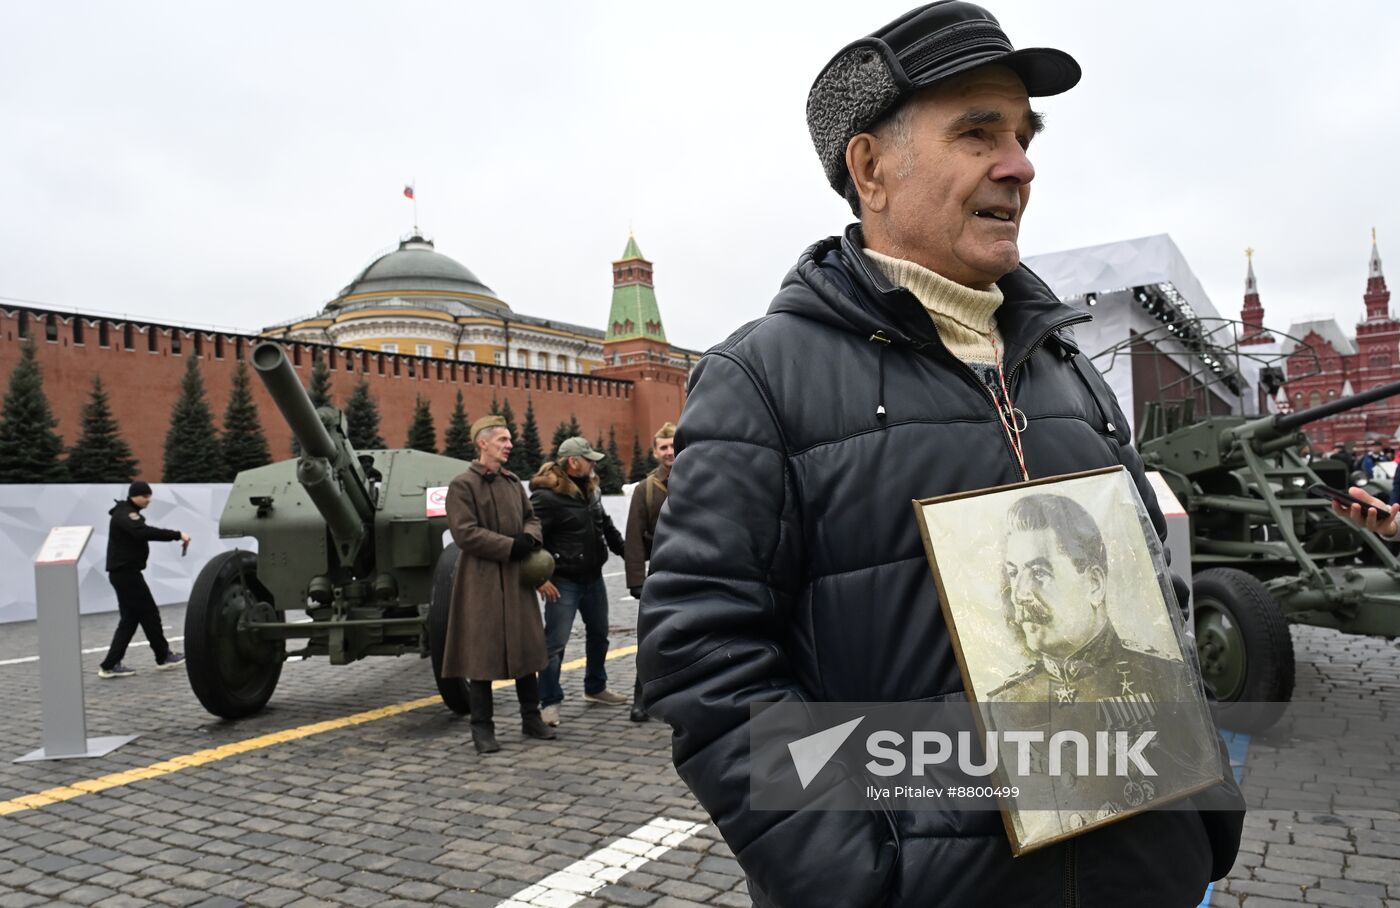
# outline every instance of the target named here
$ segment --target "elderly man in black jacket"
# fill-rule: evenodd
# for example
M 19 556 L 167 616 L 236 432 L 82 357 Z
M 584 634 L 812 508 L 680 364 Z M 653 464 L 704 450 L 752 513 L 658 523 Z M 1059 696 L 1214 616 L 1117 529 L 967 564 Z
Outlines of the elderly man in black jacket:
M 769 702 L 889 702 L 961 700 L 963 685 L 910 501 L 1119 464 L 1128 469 L 1160 535 L 1166 527 L 1112 392 L 1074 343 L 1072 325 L 1087 320 L 1019 262 L 1018 230 L 1035 173 L 1027 152 L 1042 123 L 1028 98 L 1065 92 L 1079 80 L 1080 68 L 1067 53 L 1046 49 L 1015 50 L 990 13 L 969 3 L 942 1 L 912 11 L 838 53 L 817 76 L 806 105 L 809 127 L 829 183 L 847 199 L 861 223 L 806 250 L 763 317 L 739 329 L 698 363 L 678 429 L 678 450 L 642 602 L 640 669 L 648 712 L 674 726 L 673 763 L 744 866 L 757 904 L 789 906 L 1187 906 L 1233 865 L 1242 825 L 1242 801 L 1232 781 L 1194 797 L 1193 809 L 1148 812 L 1014 859 L 997 811 L 848 812 L 754 810 L 751 805 L 750 709 Z

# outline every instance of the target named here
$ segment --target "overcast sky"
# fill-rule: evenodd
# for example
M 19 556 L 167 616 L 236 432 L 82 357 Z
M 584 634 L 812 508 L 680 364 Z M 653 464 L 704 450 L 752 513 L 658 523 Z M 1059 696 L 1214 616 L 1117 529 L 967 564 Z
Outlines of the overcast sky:
M 782 276 L 806 245 L 842 229 L 850 213 L 825 183 L 802 117 L 806 92 L 818 69 L 843 45 L 906 11 L 905 2 L 501 3 L 146 3 L 3 3 L 0 18 L 0 297 L 157 320 L 252 329 L 316 310 L 376 255 L 393 247 L 413 222 L 402 184 L 416 179 L 421 227 L 519 312 L 603 327 L 609 306 L 612 260 L 622 252 L 630 224 L 655 269 L 658 298 L 671 342 L 702 350 L 764 311 Z M 1270 2 L 1000 2 L 990 5 L 1017 46 L 1059 46 L 1079 59 L 1085 78 L 1070 94 L 1038 101 L 1050 125 L 1031 150 L 1038 172 L 1021 234 L 1023 255 L 1169 232 L 1222 314 L 1238 315 L 1248 245 L 1270 325 L 1331 313 L 1350 331 L 1361 313 L 1372 225 L 1400 283 L 1400 214 L 1393 170 L 1400 143 L 1400 4 L 1380 2 L 1317 4 Z

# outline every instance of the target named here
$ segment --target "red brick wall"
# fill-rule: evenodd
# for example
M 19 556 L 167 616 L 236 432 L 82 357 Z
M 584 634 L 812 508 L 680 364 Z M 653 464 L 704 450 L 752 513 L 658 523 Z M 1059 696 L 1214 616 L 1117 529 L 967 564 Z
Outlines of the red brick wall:
M 188 357 L 195 354 L 197 335 L 202 349 L 200 365 L 216 425 L 221 423 L 238 357 L 246 360 L 258 338 L 130 322 L 132 350 L 125 349 L 127 323 L 85 316 L 0 308 L 0 382 L 5 382 L 20 356 L 20 322 L 27 322 L 28 336 L 34 340 L 45 389 L 66 446 L 77 442 L 82 407 L 89 397 L 93 375 L 101 375 L 123 436 L 139 460 L 140 476 L 157 481 L 161 474 L 164 440 Z M 329 352 L 334 361 L 332 392 L 335 404 L 342 407 L 363 373 L 381 412 L 380 434 L 392 448 L 404 443 L 417 394 L 429 398 L 441 446 L 458 389 L 462 390 L 469 420 L 488 413 L 493 396 L 511 403 L 518 427 L 523 425 L 527 401 L 532 399 L 543 445 L 548 446 L 557 425 L 574 413 L 591 441 L 615 426 L 621 452 L 626 460 L 634 433 L 642 436 L 645 445 L 647 429 L 638 430 L 633 382 L 404 356 L 353 352 L 341 347 Z M 290 433 L 260 382 L 252 382 L 260 420 L 275 460 L 290 457 Z M 286 348 L 304 383 L 309 385 L 313 345 L 295 344 Z M 82 320 L 82 344 L 75 343 L 74 321 Z M 181 352 L 172 351 L 172 331 L 181 334 Z M 56 338 L 50 342 L 46 335 L 48 318 L 54 321 Z M 102 324 L 107 324 L 108 346 L 100 345 Z M 148 350 L 149 332 L 155 332 L 155 352 Z M 353 371 L 346 371 L 347 357 L 353 356 Z M 678 402 L 668 420 L 680 416 Z M 652 407 L 647 407 L 647 419 L 655 418 Z

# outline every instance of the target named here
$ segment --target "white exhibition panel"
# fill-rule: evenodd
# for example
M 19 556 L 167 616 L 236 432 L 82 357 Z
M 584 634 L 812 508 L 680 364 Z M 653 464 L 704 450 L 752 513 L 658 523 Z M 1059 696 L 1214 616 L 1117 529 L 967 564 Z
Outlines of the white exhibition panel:
M 126 495 L 127 484 L 45 484 L 41 485 L 0 485 L 0 576 L 6 578 L 0 588 L 0 623 L 36 619 L 34 559 L 52 528 L 60 526 L 91 526 L 94 533 L 77 565 L 82 614 L 116 611 L 116 599 L 105 572 L 105 559 L 111 506 Z M 236 548 L 256 550 L 255 539 L 219 540 L 218 522 L 232 484 L 153 484 L 154 498 L 145 515 L 150 525 L 187 532 L 193 538 L 187 556 L 181 557 L 179 543 L 152 543 L 146 578 L 158 605 L 185 603 L 199 569 L 218 552 Z

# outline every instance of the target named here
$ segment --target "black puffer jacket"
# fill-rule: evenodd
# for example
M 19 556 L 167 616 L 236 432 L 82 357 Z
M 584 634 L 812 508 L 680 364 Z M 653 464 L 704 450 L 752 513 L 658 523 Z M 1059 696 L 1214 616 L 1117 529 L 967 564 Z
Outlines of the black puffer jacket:
M 1153 811 L 1013 860 L 998 812 L 773 812 L 749 810 L 749 714 L 754 703 L 787 700 L 870 702 L 960 699 L 963 686 L 910 503 L 915 499 L 1018 482 L 1019 469 L 988 392 L 971 370 L 947 352 L 917 299 L 887 282 L 861 251 L 859 229 L 806 250 L 765 316 L 741 328 L 700 360 L 678 428 L 678 451 L 641 607 L 639 664 L 647 710 L 674 726 L 674 764 L 737 855 L 758 903 L 797 908 L 875 906 L 1189 906 L 1234 864 L 1244 805 L 1233 780 L 1195 799 L 1204 810 Z M 1125 464 L 1162 535 L 1166 527 L 1110 389 L 1075 348 L 1069 327 L 1089 317 L 1061 302 L 1024 266 L 999 281 L 1006 299 L 998 314 L 1012 399 L 1030 420 L 1022 444 L 1032 478 Z
M 139 509 L 128 499 L 116 502 L 113 508 L 109 510 L 110 519 L 105 568 L 108 572 L 130 570 L 141 571 L 146 568 L 149 555 L 149 541 L 180 541 L 181 531 L 158 528 L 148 525 Z
M 555 462 L 545 462 L 531 480 L 531 504 L 541 523 L 544 546 L 556 559 L 555 574 L 572 579 L 590 579 L 599 575 L 610 550 L 619 556 L 623 555 L 623 538 L 602 506 L 597 475 L 591 477 L 585 491 Z

